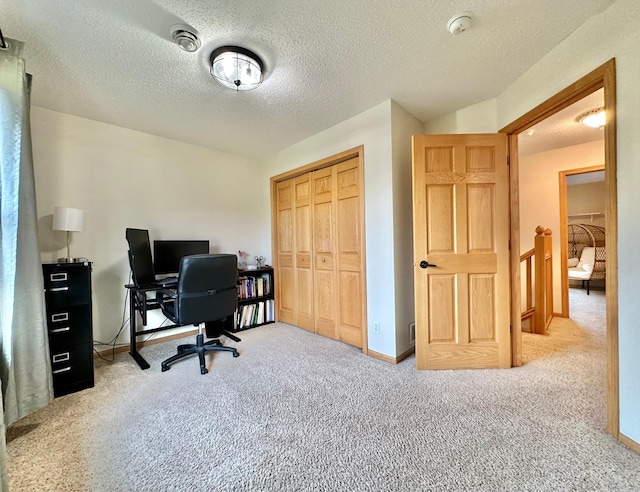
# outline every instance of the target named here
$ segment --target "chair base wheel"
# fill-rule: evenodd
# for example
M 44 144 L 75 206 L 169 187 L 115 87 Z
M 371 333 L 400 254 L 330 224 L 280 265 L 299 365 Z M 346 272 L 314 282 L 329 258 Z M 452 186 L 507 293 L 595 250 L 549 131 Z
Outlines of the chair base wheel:
M 170 369 L 170 364 L 191 355 L 197 354 L 200 360 L 200 371 L 203 375 L 209 372 L 205 365 L 205 352 L 222 351 L 231 352 L 234 358 L 239 356 L 238 352 L 235 348 L 223 346 L 220 341 L 216 339 L 205 342 L 202 334 L 198 334 L 196 337 L 196 344 L 185 344 L 177 346 L 177 353 L 173 356 L 165 360 L 161 364 L 161 371 L 164 372 Z

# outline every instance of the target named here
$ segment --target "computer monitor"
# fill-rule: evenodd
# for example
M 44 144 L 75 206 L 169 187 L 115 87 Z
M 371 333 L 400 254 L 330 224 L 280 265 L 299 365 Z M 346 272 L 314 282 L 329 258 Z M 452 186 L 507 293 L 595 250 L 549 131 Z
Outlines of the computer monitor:
M 177 274 L 179 271 L 180 260 L 185 256 L 196 254 L 209 254 L 209 240 L 154 240 L 154 253 L 153 253 L 155 273 L 159 275 L 166 274 Z
M 126 230 L 126 237 L 129 247 L 129 260 L 133 278 L 133 282 L 137 286 L 149 285 L 155 282 L 155 277 L 148 230 L 128 228 Z

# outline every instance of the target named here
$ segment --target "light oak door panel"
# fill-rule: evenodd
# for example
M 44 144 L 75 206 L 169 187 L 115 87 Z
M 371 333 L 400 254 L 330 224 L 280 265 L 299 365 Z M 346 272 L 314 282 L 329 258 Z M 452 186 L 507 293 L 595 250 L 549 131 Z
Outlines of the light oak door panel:
M 337 338 L 344 342 L 362 348 L 363 344 L 363 310 L 361 301 L 363 297 L 362 272 L 362 250 L 360 199 L 361 185 L 357 157 L 335 165 L 333 171 L 336 176 L 336 231 L 337 274 L 339 315 L 337 321 Z
M 309 172 L 299 177 L 295 178 L 294 185 L 295 233 L 295 272 L 297 304 L 295 325 L 314 333 L 313 294 L 312 242 L 311 176 Z
M 316 171 L 311 174 L 312 193 L 313 229 L 314 302 L 315 332 L 333 339 L 337 339 L 336 327 L 337 315 L 337 286 L 335 266 L 335 212 L 334 208 L 335 184 L 335 175 L 331 167 Z
M 276 210 L 278 253 L 277 268 L 278 266 L 276 287 L 278 294 L 278 320 L 295 325 L 296 319 L 296 292 L 294 266 L 294 209 L 293 204 L 294 194 L 294 180 L 290 179 L 276 184 Z
M 490 135 L 448 135 L 414 136 L 413 143 L 414 260 L 416 316 L 416 364 L 418 369 L 442 369 L 510 367 L 509 286 L 509 201 L 507 155 L 507 139 L 504 134 Z M 422 260 L 436 266 L 420 267 Z

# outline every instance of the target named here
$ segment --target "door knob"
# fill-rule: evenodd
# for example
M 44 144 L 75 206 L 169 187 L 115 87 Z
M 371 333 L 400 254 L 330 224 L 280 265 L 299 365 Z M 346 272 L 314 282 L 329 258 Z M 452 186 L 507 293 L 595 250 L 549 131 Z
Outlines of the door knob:
M 420 262 L 420 267 L 424 269 L 428 268 L 429 267 L 437 267 L 437 265 L 428 263 L 428 262 L 424 260 Z

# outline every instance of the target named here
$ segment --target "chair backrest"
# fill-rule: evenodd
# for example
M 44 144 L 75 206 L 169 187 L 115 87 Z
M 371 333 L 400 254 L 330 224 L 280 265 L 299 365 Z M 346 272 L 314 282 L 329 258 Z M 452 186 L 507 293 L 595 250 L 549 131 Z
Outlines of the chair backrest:
M 129 260 L 134 284 L 138 287 L 151 284 L 155 281 L 155 274 L 154 270 L 149 237 L 148 230 L 136 229 L 127 227 L 125 236 L 129 246 Z
M 594 268 L 595 264 L 595 247 L 587 246 L 583 248 L 578 265 L 578 267 L 583 268 L 585 271 L 592 272 Z
M 179 324 L 197 324 L 203 322 L 220 320 L 234 314 L 237 307 L 237 291 L 236 287 L 238 276 L 236 255 L 230 254 L 200 254 L 183 257 L 181 261 L 175 303 L 175 315 Z

